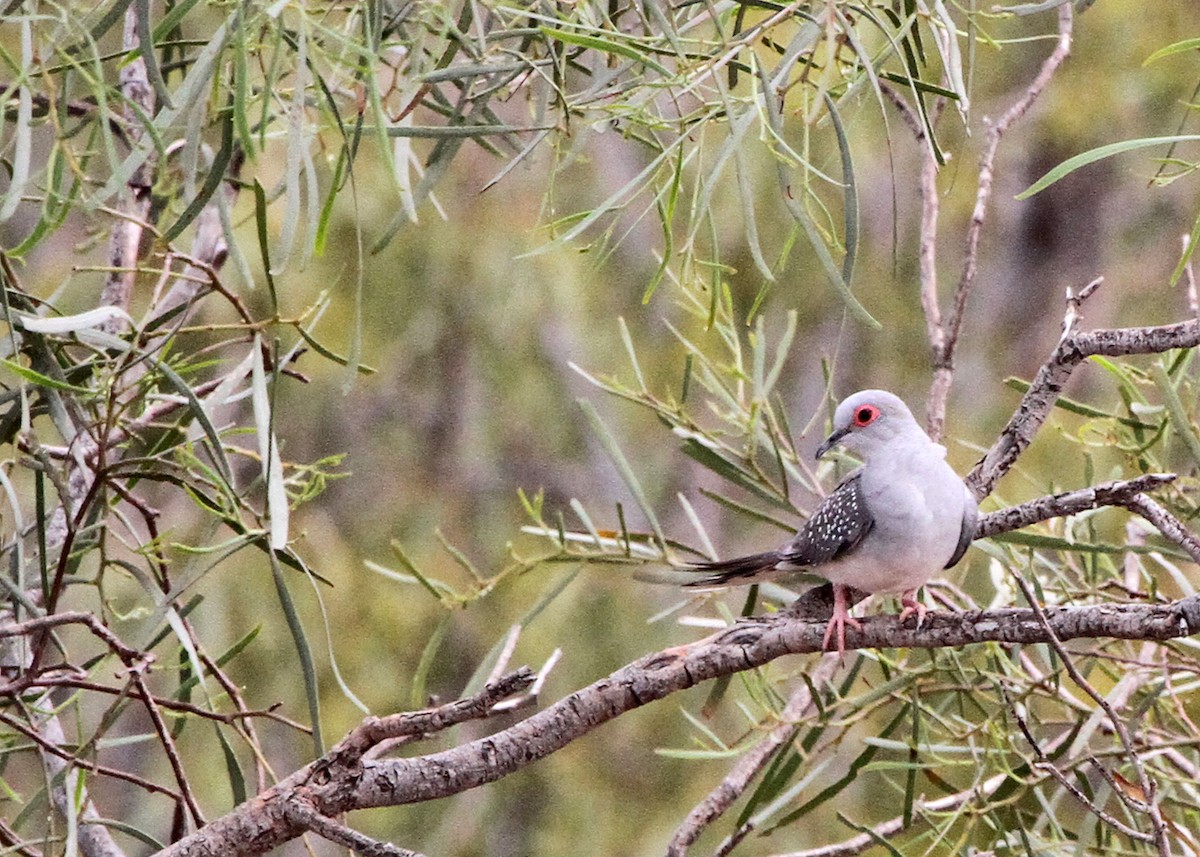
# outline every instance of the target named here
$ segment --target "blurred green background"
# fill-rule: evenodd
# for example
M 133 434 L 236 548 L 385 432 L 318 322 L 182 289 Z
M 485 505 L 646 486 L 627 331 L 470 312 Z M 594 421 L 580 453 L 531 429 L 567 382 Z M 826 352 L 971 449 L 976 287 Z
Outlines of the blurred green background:
M 599 526 L 616 528 L 619 502 L 636 530 L 646 527 L 628 490 L 576 401 L 592 402 L 635 466 L 667 534 L 695 542 L 676 493 L 693 502 L 723 555 L 773 547 L 781 533 L 726 513 L 700 495 L 716 478 L 679 452 L 677 440 L 648 412 L 601 393 L 570 367 L 632 378 L 617 318 L 625 319 L 650 388 L 665 394 L 680 389 L 686 356 L 668 323 L 715 352 L 715 335 L 678 306 L 679 292 L 666 281 L 643 303 L 663 240 L 654 217 L 618 217 L 619 243 L 592 234 L 565 246 L 552 242 L 554 220 L 596 205 L 645 166 L 646 156 L 619 133 L 578 126 L 571 137 L 546 145 L 484 192 L 504 162 L 468 142 L 414 223 L 364 265 L 362 361 L 379 370 L 348 385 L 344 370 L 318 359 L 298 363 L 311 380 L 280 385 L 276 427 L 288 461 L 307 462 L 344 453 L 339 477 L 292 519 L 299 552 L 335 585 L 319 593 L 293 588 L 314 642 L 327 621 L 338 667 L 349 686 L 375 714 L 414 707 L 414 673 L 432 635 L 444 633 L 424 689 L 444 702 L 457 696 L 494 646 L 553 588 L 571 581 L 523 630 L 511 662 L 539 666 L 557 647 L 563 653 L 542 694 L 553 701 L 645 653 L 695 639 L 704 631 L 653 618 L 682 598 L 677 590 L 636 580 L 620 566 L 547 564 L 505 579 L 489 596 L 449 611 L 423 588 L 373 571 L 369 563 L 400 571 L 393 539 L 423 572 L 467 592 L 475 581 L 437 533 L 486 575 L 547 545 L 519 531 L 528 521 L 516 492 L 545 492 L 547 512 L 579 527 L 568 502 L 579 499 Z M 1068 155 L 1121 139 L 1196 131 L 1189 111 L 1200 77 L 1200 54 L 1194 51 L 1142 66 L 1156 48 L 1200 33 L 1200 4 L 1102 0 L 1077 17 L 1072 55 L 1030 114 L 1005 136 L 957 363 L 947 426 L 951 462 L 965 473 L 1019 401 L 1006 377 L 1031 378 L 1059 337 L 1064 292 L 1103 274 L 1106 283 L 1085 307 L 1086 326 L 1170 323 L 1188 315 L 1185 291 L 1167 284 L 1200 205 L 1194 176 L 1157 187 L 1155 149 L 1102 161 L 1019 203 L 1013 197 Z M 865 385 L 889 388 L 922 409 L 932 376 L 916 287 L 917 161 L 911 133 L 865 91 L 843 111 L 855 158 L 863 232 L 853 291 L 883 325 L 877 331 L 849 318 L 800 239 L 777 283 L 766 285 L 741 241 L 743 210 L 731 173 L 716 191 L 721 256 L 736 306 L 743 314 L 765 287 L 761 311 L 768 336 L 778 337 L 788 310 L 798 314 L 798 333 L 780 387 L 800 451 L 811 451 L 824 429 L 826 365 L 836 399 Z M 432 804 L 358 813 L 351 824 L 437 857 L 660 854 L 676 823 L 727 771 L 730 760 L 681 760 L 655 751 L 690 746 L 693 729 L 678 709 L 698 710 L 708 691 L 700 688 L 620 718 L 543 762 L 486 788 Z M 979 118 L 999 115 L 1027 85 L 1051 45 L 1054 13 L 1005 19 L 977 10 L 1000 45 L 975 43 L 971 136 L 950 108 L 939 127 L 954 158 L 942 169 L 939 270 L 944 296 L 957 282 L 984 134 Z M 257 625 L 263 629 L 234 670 L 252 707 L 284 702 L 287 716 L 305 719 L 300 671 L 266 563 L 245 553 L 200 584 L 207 603 L 206 643 L 218 652 Z M 331 348 L 346 351 L 354 313 L 358 221 L 370 246 L 400 205 L 369 146 L 356 164 L 357 193 L 339 196 L 326 252 L 278 277 L 282 316 L 298 315 L 328 289 L 334 300 L 315 333 Z M 998 491 L 1005 503 L 1085 483 L 1080 419 L 1049 426 Z M 848 835 L 835 819 L 837 809 L 869 823 L 882 817 L 861 788 L 854 805 L 823 808 L 804 824 L 743 847 L 751 855 L 810 846 Z M 768 160 L 759 146 L 752 151 L 759 233 L 768 259 L 776 259 L 793 233 Z M 79 259 L 69 248 L 84 236 L 66 231 L 31 255 L 23 277 L 51 292 Z M 363 716 L 336 683 L 325 647 L 317 642 L 326 741 L 341 735 Z M 308 761 L 311 744 L 276 725 L 260 725 L 280 775 Z M 1087 366 L 1073 378 L 1067 395 L 1106 407 L 1116 399 L 1109 378 Z M 975 550 L 949 577 L 973 592 L 990 592 L 985 556 Z M 216 755 L 203 805 L 214 816 L 229 807 Z M 278 178 L 283 142 L 248 166 L 268 186 Z M 243 193 L 234 217 L 246 248 L 254 247 L 253 200 Z M 730 705 L 710 725 L 732 743 L 746 726 Z M 818 169 L 840 170 L 827 130 L 810 151 Z M 175 497 L 163 512 L 181 532 L 194 525 L 195 510 Z M 94 785 L 107 815 L 150 818 L 156 804 L 113 806 Z M 490 721 L 419 746 L 427 751 L 495 727 Z M 809 661 L 797 658 L 771 665 L 772 675 L 802 674 Z M 209 739 L 192 728 L 180 742 L 199 753 Z M 261 310 L 268 299 L 261 285 L 244 298 Z M 725 597 L 736 612 L 745 595 Z

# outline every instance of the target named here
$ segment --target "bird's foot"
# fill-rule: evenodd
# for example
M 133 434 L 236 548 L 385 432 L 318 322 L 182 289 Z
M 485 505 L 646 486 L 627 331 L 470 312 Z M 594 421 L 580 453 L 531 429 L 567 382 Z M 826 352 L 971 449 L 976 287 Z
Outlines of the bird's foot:
M 910 616 L 916 615 L 916 626 L 919 630 L 929 609 L 923 603 L 916 598 L 916 589 L 903 593 L 901 597 L 902 610 L 899 615 L 899 620 L 902 625 Z
M 849 614 L 845 587 L 838 585 L 834 585 L 834 609 L 823 639 L 822 648 L 826 651 L 830 651 L 830 643 L 836 634 L 837 648 L 840 658 L 844 661 L 845 649 L 845 630 L 847 623 L 861 632 L 862 626 L 860 622 Z

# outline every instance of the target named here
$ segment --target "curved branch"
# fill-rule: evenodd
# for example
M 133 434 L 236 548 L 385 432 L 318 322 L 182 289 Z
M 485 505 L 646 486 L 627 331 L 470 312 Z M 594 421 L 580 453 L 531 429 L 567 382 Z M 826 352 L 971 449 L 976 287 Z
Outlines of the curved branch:
M 351 810 L 416 803 L 445 797 L 501 779 L 553 753 L 623 713 L 709 680 L 758 667 L 784 655 L 819 652 L 832 601 L 829 584 L 804 594 L 791 609 L 774 615 L 747 618 L 709 638 L 639 659 L 507 729 L 451 749 L 419 757 L 361 763 L 343 776 L 330 778 L 328 756 L 162 852 L 169 857 L 263 854 L 302 832 L 286 809 L 294 800 L 308 801 L 319 814 L 331 817 Z M 937 648 L 985 642 L 1035 643 L 1093 637 L 1164 641 L 1200 632 L 1200 595 L 1167 604 L 1131 604 L 1046 608 L 1044 624 L 1033 610 L 1014 608 L 960 613 L 929 612 L 922 628 L 904 627 L 893 614 L 863 618 L 861 630 L 849 629 L 846 644 L 852 648 Z

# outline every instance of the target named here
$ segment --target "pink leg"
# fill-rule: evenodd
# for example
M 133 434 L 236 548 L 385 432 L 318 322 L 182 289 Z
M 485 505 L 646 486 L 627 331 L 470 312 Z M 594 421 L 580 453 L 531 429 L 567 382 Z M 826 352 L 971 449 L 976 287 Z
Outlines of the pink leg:
M 899 616 L 899 621 L 903 624 L 912 614 L 917 617 L 916 627 L 919 629 L 923 622 L 928 609 L 923 603 L 916 598 L 916 589 L 912 589 L 902 594 L 901 599 L 901 603 L 903 608 Z
M 831 640 L 836 632 L 838 654 L 844 658 L 845 648 L 845 628 L 848 624 L 861 631 L 862 627 L 860 622 L 849 615 L 846 596 L 847 592 L 845 586 L 834 584 L 834 610 L 823 639 L 822 649 L 829 651 Z

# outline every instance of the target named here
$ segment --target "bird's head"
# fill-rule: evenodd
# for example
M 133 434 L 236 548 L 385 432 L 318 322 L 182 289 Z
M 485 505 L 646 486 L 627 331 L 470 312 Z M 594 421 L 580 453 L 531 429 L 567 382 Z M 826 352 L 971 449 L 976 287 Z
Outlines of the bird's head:
M 839 404 L 834 415 L 832 433 L 819 446 L 816 453 L 818 459 L 836 445 L 841 445 L 865 458 L 875 450 L 909 437 L 928 438 L 902 400 L 893 394 L 882 390 L 863 390 L 848 397 Z

